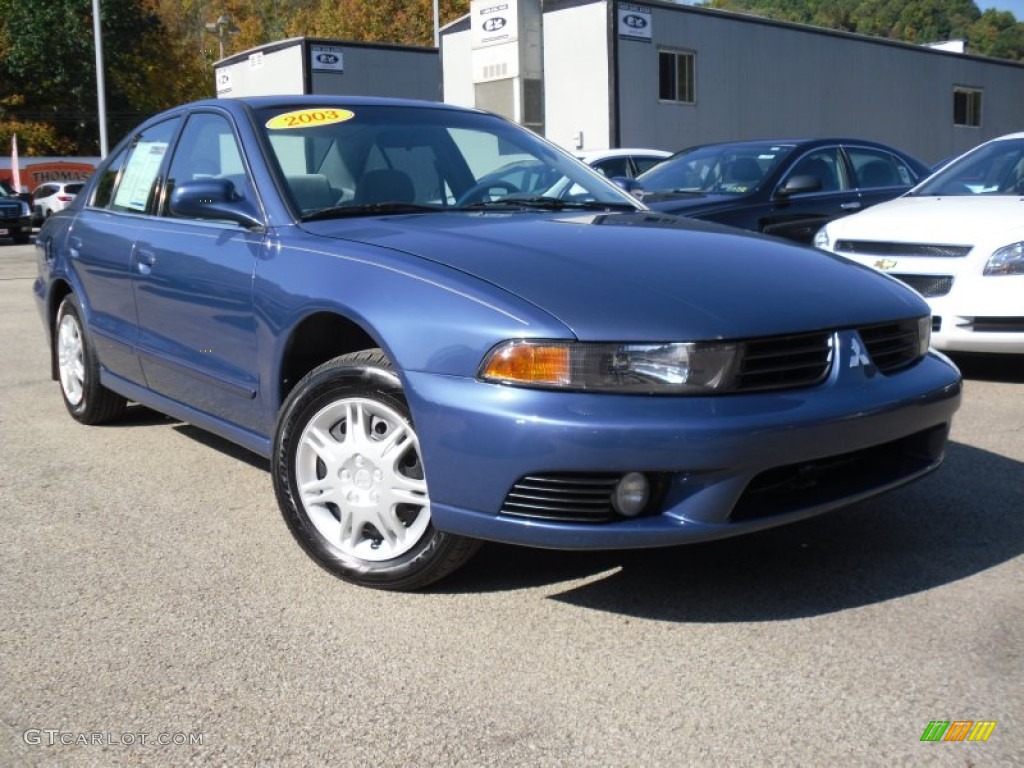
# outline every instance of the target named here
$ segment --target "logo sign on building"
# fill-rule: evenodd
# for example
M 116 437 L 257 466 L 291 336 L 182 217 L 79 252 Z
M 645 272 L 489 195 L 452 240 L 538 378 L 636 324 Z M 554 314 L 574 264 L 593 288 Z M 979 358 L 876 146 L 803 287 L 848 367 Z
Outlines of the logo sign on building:
M 652 38 L 652 13 L 650 8 L 646 6 L 621 3 L 618 6 L 618 34 L 621 37 L 651 42 Z
M 232 76 L 230 71 L 219 71 L 216 75 L 216 92 L 218 96 L 232 92 L 233 87 Z
M 471 0 L 471 43 L 473 48 L 479 48 L 516 41 L 518 37 L 518 0 Z
M 323 45 L 310 45 L 310 63 L 312 72 L 344 72 L 344 65 L 343 50 L 341 46 Z

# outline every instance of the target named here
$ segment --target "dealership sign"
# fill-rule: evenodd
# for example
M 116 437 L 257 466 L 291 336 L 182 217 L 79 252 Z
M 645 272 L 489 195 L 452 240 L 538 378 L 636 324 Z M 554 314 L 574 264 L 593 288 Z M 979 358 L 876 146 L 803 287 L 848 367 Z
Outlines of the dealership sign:
M 648 41 L 652 41 L 652 13 L 650 7 L 623 3 L 619 3 L 618 8 L 618 36 L 626 38 Z
M 310 63 L 312 72 L 336 72 L 340 73 L 344 71 L 344 65 L 343 48 L 339 46 L 315 44 L 310 46 Z
M 478 48 L 517 41 L 518 37 L 518 0 L 474 0 L 471 4 L 471 36 L 473 48 Z
M 73 158 L 27 157 L 22 156 L 20 160 L 19 174 L 22 187 L 31 191 L 41 184 L 49 182 L 74 182 L 87 180 L 95 170 L 100 158 Z M 11 181 L 14 176 L 9 163 L 6 157 L 0 167 L 0 179 Z

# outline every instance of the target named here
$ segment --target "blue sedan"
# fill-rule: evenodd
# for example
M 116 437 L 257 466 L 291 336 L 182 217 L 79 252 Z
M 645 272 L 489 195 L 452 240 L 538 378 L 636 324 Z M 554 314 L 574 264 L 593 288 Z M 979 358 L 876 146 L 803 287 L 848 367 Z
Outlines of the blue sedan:
M 929 346 L 931 322 L 926 302 L 898 282 L 840 258 L 740 231 L 652 212 L 603 177 L 536 135 L 493 115 L 439 104 L 338 97 L 267 97 L 192 103 L 151 118 L 120 143 L 69 208 L 50 217 L 37 237 L 39 272 L 34 287 L 65 407 L 85 425 L 117 420 L 132 401 L 187 421 L 268 458 L 280 510 L 297 541 L 322 567 L 353 583 L 387 589 L 418 589 L 456 570 L 486 540 L 549 548 L 590 549 L 651 547 L 714 539 L 791 522 L 869 497 L 923 476 L 940 464 L 961 388 L 958 370 Z M 544 164 L 553 183 L 546 189 L 521 190 L 493 174 L 512 163 Z

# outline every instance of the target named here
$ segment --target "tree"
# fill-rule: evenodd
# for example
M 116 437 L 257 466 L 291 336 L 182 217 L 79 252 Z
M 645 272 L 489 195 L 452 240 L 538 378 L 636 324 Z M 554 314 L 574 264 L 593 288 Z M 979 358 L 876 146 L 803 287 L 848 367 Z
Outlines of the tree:
M 367 41 L 426 46 L 433 45 L 433 21 L 432 0 L 317 0 L 311 7 L 296 15 L 287 27 L 289 34 L 336 38 L 357 41 Z M 439 16 L 443 25 L 469 12 L 470 0 L 439 0 Z
M 1024 59 L 1024 24 L 1016 20 L 1013 14 L 991 10 L 982 13 L 973 0 L 711 0 L 707 5 L 714 8 L 754 14 L 766 17 L 919 44 L 965 38 L 970 53 L 1020 61 Z
M 98 118 L 92 10 L 92 0 L 65 0 L 59 3 L 39 3 L 34 0 L 0 0 L 0 77 L 0 122 L 18 121 L 50 127 L 26 142 L 24 154 L 41 154 L 70 144 L 76 154 L 98 154 Z M 169 70 L 174 72 L 173 46 L 166 45 L 166 36 L 154 4 L 146 0 L 103 0 L 101 11 L 109 133 L 114 141 L 142 118 L 176 101 L 173 89 L 166 88 Z

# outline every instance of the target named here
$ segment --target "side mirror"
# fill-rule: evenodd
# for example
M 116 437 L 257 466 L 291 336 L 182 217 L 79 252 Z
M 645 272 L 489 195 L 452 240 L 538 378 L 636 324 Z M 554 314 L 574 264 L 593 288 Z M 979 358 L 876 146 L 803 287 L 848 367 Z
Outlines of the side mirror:
M 201 180 L 182 182 L 173 189 L 169 207 L 172 214 L 179 217 L 212 220 L 225 220 L 234 222 L 248 229 L 260 228 L 264 225 L 254 206 L 248 201 L 238 195 L 233 182 L 226 179 L 205 179 Z
M 642 184 L 636 180 L 631 178 L 621 176 L 611 177 L 611 181 L 623 190 L 638 199 L 642 200 L 644 196 L 645 191 Z
M 822 188 L 821 180 L 815 176 L 802 174 L 790 177 L 784 185 L 777 191 L 777 195 L 783 198 L 798 194 L 820 191 Z

